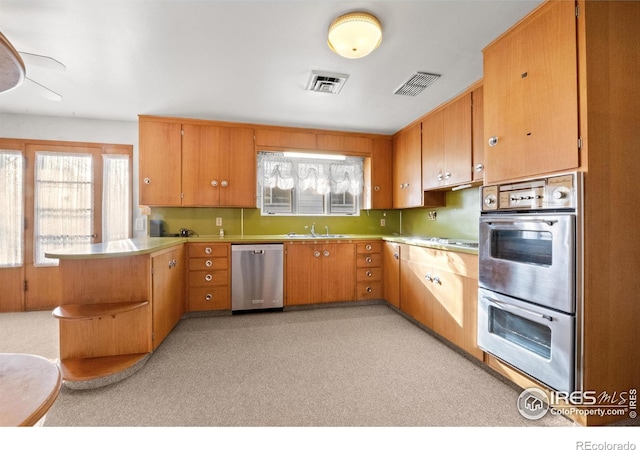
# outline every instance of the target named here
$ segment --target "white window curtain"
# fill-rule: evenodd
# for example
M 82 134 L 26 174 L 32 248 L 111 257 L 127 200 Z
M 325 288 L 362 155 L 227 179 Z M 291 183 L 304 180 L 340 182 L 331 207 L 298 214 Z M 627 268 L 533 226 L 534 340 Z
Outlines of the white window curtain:
M 59 260 L 46 258 L 45 252 L 58 250 L 81 244 L 91 244 L 93 235 L 93 197 L 92 156 L 87 154 L 70 154 L 50 152 L 36 152 L 34 211 L 34 266 L 56 266 Z
M 0 267 L 21 267 L 24 261 L 23 250 L 24 210 L 23 191 L 24 157 L 20 151 L 6 150 L 0 150 L 0 203 L 2 210 L 0 217 Z
M 103 184 L 102 215 L 103 219 L 102 228 L 102 242 L 108 242 L 121 239 L 126 239 L 131 237 L 131 196 L 129 178 L 130 180 L 130 161 L 128 155 L 103 155 Z
M 355 196 L 361 194 L 363 179 L 363 158 L 348 158 L 344 161 L 338 160 L 313 159 L 313 154 L 307 159 L 288 158 L 281 153 L 269 152 L 260 152 L 258 156 L 258 172 L 260 184 L 265 187 L 277 188 L 285 190 L 296 187 L 303 191 L 310 190 L 318 194 L 342 194 L 347 192 Z

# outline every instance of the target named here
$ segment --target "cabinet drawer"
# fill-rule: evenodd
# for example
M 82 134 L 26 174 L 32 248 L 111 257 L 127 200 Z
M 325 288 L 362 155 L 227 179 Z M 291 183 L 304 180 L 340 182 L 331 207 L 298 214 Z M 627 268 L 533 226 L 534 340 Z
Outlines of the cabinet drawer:
M 213 270 L 223 270 L 228 269 L 228 258 L 190 258 L 188 263 L 188 267 L 190 271 L 198 270 L 202 271 Z
M 367 253 L 381 253 L 382 249 L 382 243 L 380 240 L 375 242 L 362 242 L 356 244 L 356 250 L 358 254 Z
M 189 257 L 229 257 L 229 245 L 227 244 L 196 243 L 192 243 L 188 245 L 189 249 Z
M 382 255 L 379 253 L 375 253 L 371 254 L 358 254 L 357 256 L 356 263 L 357 267 L 361 268 L 368 267 L 381 267 Z
M 223 286 L 228 286 L 229 282 L 229 270 L 212 270 L 210 271 L 191 271 L 188 275 L 189 287 Z
M 357 283 L 356 294 L 356 299 L 359 300 L 375 299 L 379 299 L 383 298 L 382 289 L 382 283 L 379 281 L 369 282 L 371 283 L 361 282 Z
M 226 310 L 230 309 L 230 299 L 228 286 L 213 286 L 207 287 L 189 288 L 188 299 L 188 305 L 189 311 L 216 310 Z
M 382 272 L 381 268 L 358 268 L 357 271 L 357 282 L 378 281 L 382 280 Z

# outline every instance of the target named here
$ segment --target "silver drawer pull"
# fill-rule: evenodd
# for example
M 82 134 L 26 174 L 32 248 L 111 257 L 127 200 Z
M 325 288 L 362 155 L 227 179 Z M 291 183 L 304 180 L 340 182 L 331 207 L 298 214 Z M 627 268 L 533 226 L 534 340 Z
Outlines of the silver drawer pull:
M 371 271 L 367 271 L 366 274 L 367 277 L 372 277 L 372 273 Z
M 205 301 L 211 301 L 213 298 L 212 294 L 206 294 L 205 299 Z
M 207 255 L 212 253 L 212 248 L 208 247 L 206 247 L 204 251 Z
M 367 287 L 366 290 L 369 294 L 370 293 L 372 292 L 372 288 L 371 287 Z
M 205 281 L 210 282 L 212 279 L 213 278 L 211 274 L 207 274 L 205 277 Z
M 207 267 L 211 267 L 212 266 L 212 262 L 211 260 L 207 260 L 205 263 L 206 268 Z
M 368 257 L 364 260 L 368 263 L 372 263 L 372 258 L 370 257 Z

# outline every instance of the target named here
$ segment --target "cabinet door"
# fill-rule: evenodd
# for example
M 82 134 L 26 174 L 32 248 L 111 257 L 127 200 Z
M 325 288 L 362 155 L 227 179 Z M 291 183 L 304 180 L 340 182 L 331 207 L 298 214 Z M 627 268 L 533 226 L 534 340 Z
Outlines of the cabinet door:
M 383 273 L 384 277 L 383 285 L 384 291 L 384 297 L 389 303 L 398 308 L 400 307 L 400 244 L 389 242 L 385 242 L 383 248 L 383 265 L 384 269 Z
M 300 305 L 320 303 L 323 297 L 321 280 L 323 263 L 322 252 L 322 246 L 315 244 L 309 244 L 303 243 L 295 244 L 287 243 L 285 246 L 285 269 L 286 288 L 285 293 L 285 305 L 289 306 L 294 305 Z
M 444 160 L 443 164 L 444 170 L 443 176 L 445 185 L 451 186 L 469 182 L 472 176 L 471 170 L 472 160 L 472 135 L 471 130 L 472 120 L 471 93 L 468 93 L 445 107 L 443 111 L 443 156 Z
M 391 209 L 393 206 L 393 175 L 392 166 L 393 168 L 392 141 L 389 139 L 373 139 L 372 150 L 372 154 L 370 162 L 370 172 L 371 182 L 369 187 L 371 200 L 370 209 Z
M 153 349 L 157 348 L 184 314 L 186 306 L 184 296 L 184 250 L 182 246 L 176 249 L 157 254 L 151 257 L 153 293 L 152 303 L 153 325 Z
M 323 292 L 322 297 L 322 302 L 349 301 L 355 300 L 356 272 L 356 261 L 355 244 L 345 243 L 333 243 L 322 245 L 322 276 L 320 283 Z
M 182 206 L 218 206 L 221 188 L 220 169 L 221 142 L 226 138 L 226 129 L 221 127 L 197 124 L 183 124 L 182 154 L 182 189 L 183 193 Z
M 578 109 L 576 22 L 574 2 L 550 2 L 542 7 L 533 15 L 484 51 L 484 86 L 485 138 L 495 142 L 485 144 L 485 157 L 486 165 L 485 182 L 490 183 L 505 180 L 548 173 L 578 167 Z
M 483 87 L 480 86 L 472 91 L 472 149 L 473 181 L 478 181 L 483 180 L 484 176 L 484 102 Z
M 444 160 L 444 111 L 441 109 L 430 114 L 423 119 L 422 124 L 422 181 L 424 190 L 431 189 L 443 186 Z
M 432 268 L 428 264 L 424 262 L 419 247 L 402 245 L 400 255 L 401 259 L 400 268 L 400 309 L 420 323 L 430 328 L 433 327 L 432 295 L 428 291 L 428 284 L 427 275 L 432 273 Z
M 147 121 L 140 118 L 139 127 L 139 182 L 140 204 L 154 206 L 180 206 L 181 202 L 181 123 L 171 122 Z
M 246 128 L 229 128 L 221 146 L 220 161 L 220 206 L 245 207 L 256 208 L 256 156 L 254 136 L 254 130 Z
M 405 208 L 422 206 L 423 197 L 422 184 L 422 161 L 421 124 L 417 123 L 409 127 L 400 131 L 394 138 L 394 204 L 394 208 Z

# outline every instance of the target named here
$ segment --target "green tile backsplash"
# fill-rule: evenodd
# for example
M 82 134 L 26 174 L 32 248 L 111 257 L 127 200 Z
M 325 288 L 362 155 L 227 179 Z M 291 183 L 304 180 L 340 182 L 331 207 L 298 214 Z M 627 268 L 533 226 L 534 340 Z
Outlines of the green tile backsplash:
M 334 234 L 407 235 L 450 237 L 466 239 L 478 239 L 479 197 L 479 188 L 471 188 L 463 190 L 447 192 L 445 208 L 418 208 L 401 210 L 378 210 L 362 211 L 360 216 L 330 217 L 322 216 L 260 216 L 260 209 L 165 207 L 152 208 L 150 218 L 163 220 L 166 234 L 177 234 L 181 228 L 186 228 L 201 236 L 213 235 L 218 237 L 220 228 L 224 229 L 226 235 L 272 235 L 293 232 L 302 234 L 309 231 L 304 228 L 315 223 L 317 233 L 325 233 L 325 226 L 329 226 L 329 232 Z M 436 212 L 436 221 L 429 220 L 429 211 Z M 222 218 L 222 227 L 215 226 L 216 218 Z M 385 226 L 381 226 L 381 219 L 385 220 Z

